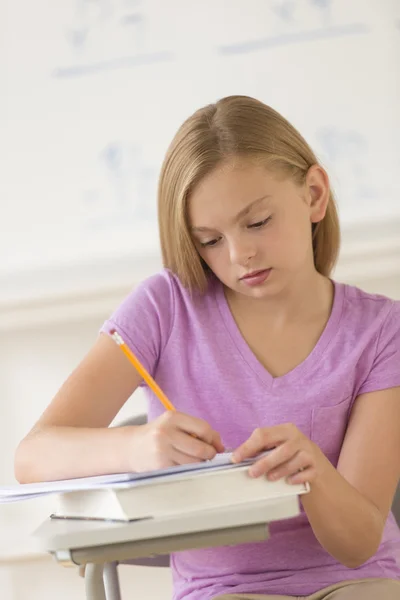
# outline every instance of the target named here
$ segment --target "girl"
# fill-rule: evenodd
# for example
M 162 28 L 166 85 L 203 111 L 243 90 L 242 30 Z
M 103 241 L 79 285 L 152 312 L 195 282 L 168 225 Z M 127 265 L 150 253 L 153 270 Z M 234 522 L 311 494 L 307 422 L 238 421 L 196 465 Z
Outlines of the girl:
M 400 534 L 390 509 L 400 472 L 400 303 L 332 280 L 329 276 L 337 258 L 339 243 L 338 219 L 328 177 L 304 139 L 282 116 L 256 99 L 232 95 L 197 111 L 180 127 L 166 155 L 159 180 L 159 223 L 164 269 L 138 286 L 106 321 L 93 348 L 61 388 L 36 425 L 19 446 L 16 455 L 16 477 L 22 482 L 67 478 L 111 472 L 147 470 L 211 458 L 226 447 L 235 448 L 234 460 L 239 461 L 272 447 L 273 451 L 252 465 L 251 476 L 311 483 L 311 492 L 302 498 L 302 511 L 299 517 L 271 525 L 271 539 L 265 542 L 174 553 L 171 558 L 175 600 L 292 598 L 303 595 L 313 600 L 398 599 L 400 595 Z M 149 423 L 140 427 L 107 428 L 115 415 L 142 381 L 108 333 L 115 329 L 121 334 L 179 410 L 167 413 L 147 388 Z

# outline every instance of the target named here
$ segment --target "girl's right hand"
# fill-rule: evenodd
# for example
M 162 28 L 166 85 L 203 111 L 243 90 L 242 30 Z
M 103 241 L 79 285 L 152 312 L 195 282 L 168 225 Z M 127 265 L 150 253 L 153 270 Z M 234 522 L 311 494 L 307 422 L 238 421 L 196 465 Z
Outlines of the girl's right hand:
M 138 472 L 148 471 L 211 459 L 218 453 L 225 451 L 219 434 L 204 420 L 176 411 L 167 411 L 156 419 L 144 425 L 137 427 L 133 435 L 128 435 L 128 450 L 129 454 L 128 461 L 129 471 Z

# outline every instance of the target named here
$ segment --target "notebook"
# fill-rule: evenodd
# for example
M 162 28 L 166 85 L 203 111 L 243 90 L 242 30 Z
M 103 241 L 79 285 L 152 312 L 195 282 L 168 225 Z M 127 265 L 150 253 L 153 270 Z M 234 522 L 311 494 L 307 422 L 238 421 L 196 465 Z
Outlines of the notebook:
M 231 462 L 231 453 L 221 453 L 211 460 L 168 468 L 144 473 L 124 473 L 51 482 L 28 484 L 0 488 L 0 502 L 16 501 L 56 493 L 53 517 L 69 518 L 119 520 L 126 521 L 149 518 L 172 516 L 195 511 L 246 503 L 252 500 L 268 500 L 305 493 L 310 489 L 306 484 L 290 485 L 283 479 L 272 483 L 265 477 L 251 478 L 248 473 L 249 465 L 262 455 L 236 464 Z
M 156 477 L 166 477 L 191 471 L 197 471 L 214 469 L 224 467 L 234 468 L 236 466 L 231 460 L 232 452 L 224 452 L 216 455 L 213 459 L 199 462 L 186 464 L 155 470 L 139 473 L 128 472 L 102 475 L 45 482 L 24 484 L 19 484 L 11 486 L 0 486 L 0 503 L 4 503 L 12 501 L 18 501 L 42 495 L 64 492 L 70 492 L 78 490 L 85 490 L 111 486 L 122 483 L 128 483 L 132 485 L 136 482 L 144 480 L 149 480 Z M 254 462 L 255 458 L 244 461 L 244 464 Z M 267 453 L 261 453 L 260 457 Z

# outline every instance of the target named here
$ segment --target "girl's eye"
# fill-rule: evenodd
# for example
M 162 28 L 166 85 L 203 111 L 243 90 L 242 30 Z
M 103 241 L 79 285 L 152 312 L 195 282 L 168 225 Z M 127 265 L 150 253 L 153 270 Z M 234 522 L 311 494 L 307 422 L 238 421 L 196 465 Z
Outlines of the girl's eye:
M 270 221 L 271 217 L 269 217 L 263 220 L 252 224 L 247 227 L 249 228 L 260 228 L 267 224 Z
M 201 247 L 211 247 L 215 246 L 218 242 L 220 238 L 216 239 L 215 239 L 205 242 L 200 242 Z

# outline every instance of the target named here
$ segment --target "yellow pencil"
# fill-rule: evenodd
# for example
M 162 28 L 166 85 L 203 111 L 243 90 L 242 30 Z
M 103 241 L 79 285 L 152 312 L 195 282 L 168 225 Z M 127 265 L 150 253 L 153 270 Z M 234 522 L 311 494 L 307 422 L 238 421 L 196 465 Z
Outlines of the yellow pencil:
M 113 329 L 110 333 L 111 336 L 145 381 L 167 410 L 175 411 L 176 409 L 152 377 L 126 344 L 120 334 Z

